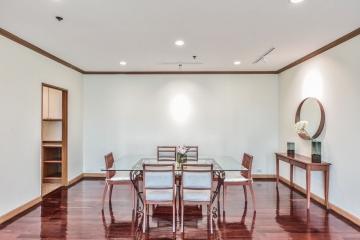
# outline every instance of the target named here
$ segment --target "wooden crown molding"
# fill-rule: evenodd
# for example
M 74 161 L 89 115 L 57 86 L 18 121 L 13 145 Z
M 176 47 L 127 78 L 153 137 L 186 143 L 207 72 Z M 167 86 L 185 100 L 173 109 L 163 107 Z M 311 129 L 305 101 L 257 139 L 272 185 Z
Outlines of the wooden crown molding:
M 116 74 L 135 75 L 157 75 L 162 74 L 160 75 L 173 74 L 277 74 L 277 71 L 85 71 L 84 74 L 100 75 L 103 74 L 107 75 L 108 74 Z
M 76 71 L 82 73 L 84 73 L 85 72 L 81 69 L 68 62 L 65 61 L 46 51 L 40 48 L 21 38 L 9 32 L 2 28 L 0 28 L 0 35 L 1 35 L 15 42 L 32 50 L 42 55 L 59 63 Z
M 359 35 L 360 33 L 360 27 L 355 30 L 345 35 L 326 45 L 295 61 L 282 68 L 275 72 L 278 74 L 283 72 L 289 69 L 306 61 L 326 51 L 339 45 L 340 44 L 345 42 Z
M 337 46 L 342 43 L 347 41 L 359 35 L 360 33 L 360 27 L 353 31 L 320 48 L 291 63 L 282 68 L 278 70 L 272 71 L 86 71 L 81 69 L 70 63 L 65 61 L 46 51 L 38 47 L 15 35 L 0 27 L 0 35 L 1 35 L 22 45 L 34 51 L 59 63 L 83 74 L 95 75 L 98 74 L 114 74 L 137 75 L 167 74 L 278 74 L 283 72 L 312 58 L 328 50 Z

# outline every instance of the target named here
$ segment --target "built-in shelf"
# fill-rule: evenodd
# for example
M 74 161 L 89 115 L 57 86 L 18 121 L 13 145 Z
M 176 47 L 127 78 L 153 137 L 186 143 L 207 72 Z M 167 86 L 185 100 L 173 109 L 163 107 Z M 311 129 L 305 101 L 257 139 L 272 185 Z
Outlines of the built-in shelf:
M 44 163 L 56 163 L 60 164 L 63 162 L 60 160 L 45 160 Z
M 62 144 L 60 143 L 45 143 L 41 146 L 45 147 L 50 148 L 62 148 Z
M 62 119 L 41 119 L 44 121 L 62 121 Z
M 42 195 L 46 194 L 54 189 L 52 186 L 58 187 L 66 184 L 67 176 L 67 91 L 50 85 L 43 84 L 42 89 L 42 125 L 41 123 L 42 131 L 42 162 L 41 160 L 42 168 Z
M 42 179 L 47 180 L 61 180 L 61 176 L 59 177 L 54 177 L 56 176 L 52 177 L 45 177 Z

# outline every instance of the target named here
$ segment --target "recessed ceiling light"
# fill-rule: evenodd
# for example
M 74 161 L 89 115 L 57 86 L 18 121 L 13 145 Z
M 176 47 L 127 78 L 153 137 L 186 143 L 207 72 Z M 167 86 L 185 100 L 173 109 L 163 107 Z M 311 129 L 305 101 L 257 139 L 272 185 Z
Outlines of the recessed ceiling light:
M 120 61 L 120 65 L 122 66 L 126 66 L 127 64 L 127 62 L 125 61 Z
M 303 2 L 305 0 L 290 0 L 291 3 L 296 4 Z
M 240 65 L 241 63 L 241 61 L 234 61 L 233 64 L 236 65 Z
M 182 40 L 176 40 L 175 43 L 176 46 L 182 46 L 186 43 Z

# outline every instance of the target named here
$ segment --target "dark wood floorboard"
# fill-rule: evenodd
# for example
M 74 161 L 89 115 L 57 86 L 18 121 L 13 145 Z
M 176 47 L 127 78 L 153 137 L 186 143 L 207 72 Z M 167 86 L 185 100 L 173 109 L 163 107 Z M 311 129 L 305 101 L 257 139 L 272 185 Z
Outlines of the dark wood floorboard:
M 251 201 L 245 206 L 242 187 L 229 187 L 225 219 L 222 214 L 215 222 L 215 231 L 212 237 L 207 230 L 207 220 L 204 206 L 203 211 L 204 216 L 200 216 L 201 210 L 195 207 L 186 208 L 189 214 L 185 216 L 185 235 L 180 234 L 178 223 L 176 236 L 171 233 L 171 209 L 160 207 L 154 211 L 154 215 L 149 217 L 150 223 L 149 234 L 143 235 L 140 228 L 132 224 L 131 195 L 127 186 L 114 186 L 112 209 L 107 204 L 104 215 L 101 211 L 101 199 L 104 183 L 100 180 L 96 181 L 84 180 L 67 190 L 62 190 L 50 195 L 37 207 L 25 215 L 6 225 L 0 226 L 0 239 L 176 239 L 270 239 L 283 240 L 288 239 L 297 240 L 312 239 L 351 240 L 360 239 L 360 233 L 359 228 L 349 224 L 336 216 L 327 212 L 316 204 L 312 203 L 310 212 L 306 212 L 306 202 L 305 197 L 281 184 L 277 193 L 275 182 L 267 181 L 259 181 L 254 184 L 257 202 L 257 213 L 253 212 Z

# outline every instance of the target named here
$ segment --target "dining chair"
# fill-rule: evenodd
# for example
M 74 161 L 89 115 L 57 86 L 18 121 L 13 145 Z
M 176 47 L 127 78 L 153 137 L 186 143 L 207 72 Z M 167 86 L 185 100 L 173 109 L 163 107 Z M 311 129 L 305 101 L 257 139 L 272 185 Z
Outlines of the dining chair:
M 157 146 L 157 160 L 160 161 L 176 161 L 176 146 Z
M 252 198 L 254 211 L 256 211 L 256 205 L 255 196 L 252 184 L 253 184 L 252 173 L 252 168 L 253 156 L 249 154 L 245 153 L 244 153 L 241 166 L 242 165 L 245 169 L 238 172 L 226 172 L 225 177 L 223 185 L 223 211 L 225 211 L 225 204 L 226 198 L 227 186 L 231 185 L 242 186 L 244 191 L 245 201 L 247 204 L 247 186 L 249 187 Z
M 146 230 L 147 222 L 147 218 L 149 210 L 149 205 L 168 205 L 172 206 L 173 212 L 173 221 L 172 225 L 174 233 L 176 229 L 176 219 L 175 215 L 176 209 L 176 197 L 175 174 L 175 168 L 174 164 L 143 164 L 143 189 L 144 194 L 143 223 L 143 232 L 147 231 Z
M 186 154 L 186 160 L 189 161 L 198 161 L 198 146 L 186 146 L 188 150 Z
M 104 205 L 107 191 L 109 190 L 109 202 L 111 202 L 113 187 L 115 185 L 130 185 L 130 189 L 132 197 L 132 203 L 133 211 L 135 208 L 135 190 L 132 183 L 130 179 L 130 176 L 128 172 L 119 172 L 111 169 L 116 169 L 113 154 L 111 151 L 110 153 L 106 154 L 105 157 L 105 167 L 106 171 L 105 186 L 103 194 L 102 203 L 102 210 L 104 209 Z
M 207 212 L 208 218 L 210 214 L 210 229 L 211 235 L 213 232 L 212 214 L 211 210 L 212 206 L 211 199 L 212 193 L 213 171 L 213 164 L 182 164 L 182 173 L 181 196 L 181 232 L 184 232 L 184 205 L 192 205 L 207 204 Z

